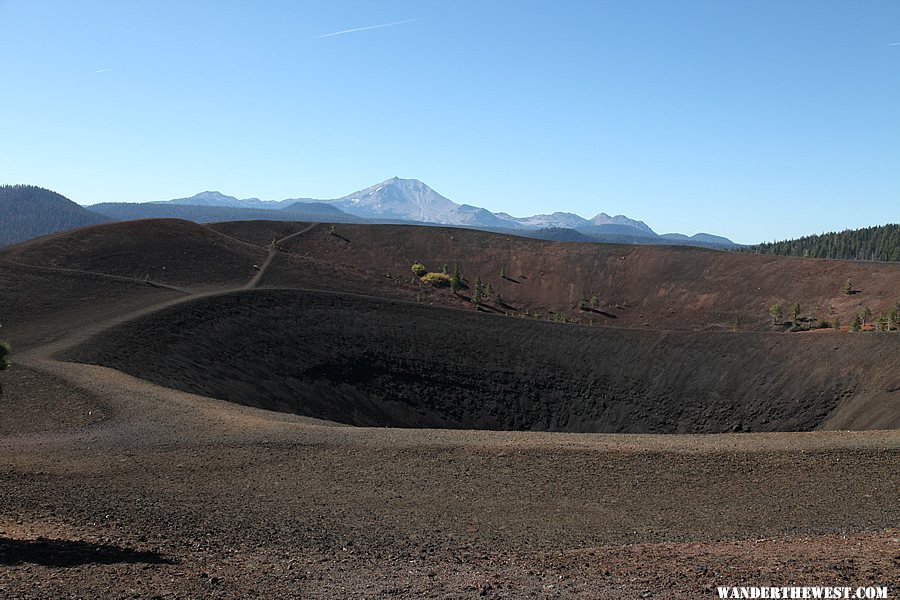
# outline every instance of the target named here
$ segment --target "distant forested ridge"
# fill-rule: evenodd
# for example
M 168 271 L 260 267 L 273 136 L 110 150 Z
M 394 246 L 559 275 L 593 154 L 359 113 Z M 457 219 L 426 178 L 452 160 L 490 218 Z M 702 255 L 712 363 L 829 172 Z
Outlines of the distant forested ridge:
M 0 246 L 10 245 L 47 234 L 105 222 L 110 220 L 102 215 L 90 211 L 55 192 L 35 186 L 25 185 L 0 185 Z
M 761 254 L 768 254 L 837 259 L 884 261 L 900 262 L 900 224 L 888 224 L 886 225 L 807 236 L 792 240 L 788 240 L 743 247 L 740 251 Z
M 254 220 L 291 221 L 310 221 L 344 223 L 366 222 L 365 220 L 342 211 L 336 207 L 322 203 L 314 203 L 298 202 L 285 207 L 276 209 L 260 208 L 243 208 L 227 206 L 185 205 L 165 202 L 159 203 L 124 203 L 104 203 L 92 205 L 91 210 L 114 221 L 122 221 L 152 218 L 175 218 L 201 223 Z

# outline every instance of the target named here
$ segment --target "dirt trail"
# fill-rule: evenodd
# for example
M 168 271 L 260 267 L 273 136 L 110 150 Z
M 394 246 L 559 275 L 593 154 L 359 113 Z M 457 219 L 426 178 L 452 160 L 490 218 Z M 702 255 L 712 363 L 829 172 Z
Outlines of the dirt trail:
M 883 431 L 659 436 L 346 427 L 327 422 L 255 409 L 161 387 L 104 367 L 60 362 L 54 356 L 111 328 L 181 304 L 257 287 L 268 266 L 265 262 L 247 284 L 166 300 L 85 327 L 15 356 L 13 368 L 0 375 L 0 384 L 22 387 L 15 409 L 0 410 L 0 498 L 0 595 L 19 597 L 359 597 L 530 597 L 687 598 L 712 597 L 715 585 L 853 585 L 888 584 L 898 580 L 900 504 L 900 431 Z M 66 406 L 64 424 L 44 427 L 32 415 Z
M 268 269 L 279 250 L 278 245 L 286 242 L 291 239 L 299 236 L 311 230 L 318 224 L 314 223 L 300 231 L 277 240 L 273 241 L 268 251 L 268 254 L 263 264 L 258 269 L 256 273 L 253 277 L 244 287 L 244 289 L 251 289 L 256 288 Z
M 184 294 L 189 295 L 195 293 L 187 289 L 174 286 L 156 281 L 116 275 L 99 272 L 59 267 L 50 267 L 35 265 L 14 261 L 7 259 L 3 259 L 3 262 L 23 268 L 41 271 L 77 274 L 85 274 L 117 281 L 123 281 L 175 291 Z
M 31 349 L 24 353 L 16 355 L 16 362 L 28 362 L 39 359 L 52 361 L 54 356 L 63 350 L 83 342 L 115 326 L 171 307 L 183 303 L 209 297 L 225 295 L 241 290 L 255 288 L 277 252 L 277 245 L 313 229 L 318 224 L 313 224 L 300 231 L 274 242 L 265 262 L 246 284 L 209 292 L 196 292 L 160 283 L 154 282 L 150 285 L 186 294 L 184 297 L 151 305 L 114 318 L 88 325 L 59 340 Z M 111 279 L 149 285 L 144 281 L 139 279 L 74 269 L 37 266 L 6 260 L 4 262 L 31 269 L 72 273 L 77 274 L 82 273 Z
M 163 284 L 152 285 L 182 293 L 183 297 L 150 305 L 106 320 L 90 323 L 60 338 L 16 354 L 15 363 L 57 378 L 100 398 L 128 398 L 127 402 L 109 402 L 111 416 L 100 427 L 50 434 L 14 436 L 14 445 L 27 444 L 29 439 L 39 444 L 57 443 L 65 446 L 103 439 L 117 443 L 130 440 L 140 429 L 145 434 L 153 431 L 154 444 L 182 436 L 213 431 L 219 437 L 224 431 L 214 425 L 226 423 L 224 430 L 240 431 L 251 423 L 258 427 L 261 423 L 297 423 L 317 425 L 335 425 L 320 420 L 251 409 L 158 386 L 111 369 L 58 361 L 55 356 L 69 348 L 85 342 L 112 328 L 171 307 L 205 298 L 226 295 L 242 290 L 256 287 L 277 251 L 277 244 L 311 230 L 317 224 L 312 224 L 304 229 L 274 242 L 266 261 L 250 281 L 243 285 L 210 292 L 195 292 Z M 30 269 L 96 276 L 147 285 L 139 279 L 74 269 L 35 266 L 8 260 L 6 262 Z M 0 448 L 9 444 L 9 440 L 0 439 Z

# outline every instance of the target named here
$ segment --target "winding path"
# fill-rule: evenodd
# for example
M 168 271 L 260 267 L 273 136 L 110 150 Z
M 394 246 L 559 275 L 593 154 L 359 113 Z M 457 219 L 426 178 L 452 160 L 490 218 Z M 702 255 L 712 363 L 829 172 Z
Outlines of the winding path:
M 242 289 L 252 289 L 257 288 L 259 283 L 269 267 L 279 250 L 278 245 L 287 241 L 311 230 L 316 227 L 319 223 L 313 223 L 302 230 L 289 235 L 283 238 L 273 241 L 269 248 L 267 257 L 254 276 Z
M 187 420 L 195 424 L 202 422 L 208 425 L 224 418 L 231 419 L 237 414 L 252 414 L 262 422 L 321 422 L 291 415 L 278 415 L 264 411 L 258 411 L 164 388 L 110 369 L 64 362 L 55 358 L 66 350 L 91 339 L 114 327 L 190 301 L 257 289 L 277 254 L 285 251 L 281 245 L 314 229 L 318 222 L 270 243 L 267 256 L 254 275 L 245 283 L 214 291 L 198 292 L 185 288 L 154 282 L 149 285 L 181 293 L 181 297 L 154 303 L 120 315 L 91 323 L 71 331 L 56 340 L 36 346 L 14 356 L 15 362 L 56 376 L 79 388 L 95 393 L 102 398 L 116 398 L 115 404 L 133 416 L 138 404 L 144 418 L 153 415 L 147 423 L 154 423 L 156 428 L 166 421 L 165 411 L 159 405 L 176 401 L 186 414 L 191 414 L 195 417 Z M 2 259 L 5 263 L 24 268 L 104 278 L 144 285 L 148 282 L 135 278 L 61 267 L 43 267 Z M 125 419 L 124 415 L 105 426 L 120 433 L 136 426 L 134 419 Z M 302 291 L 348 295 L 371 299 L 385 300 L 385 298 L 364 294 L 305 288 L 290 288 Z M 413 304 L 405 300 L 390 299 L 394 302 Z M 128 402 L 136 402 L 136 407 L 126 407 Z M 224 411 L 223 404 L 230 408 Z
M 159 282 L 124 276 L 115 275 L 99 272 L 59 267 L 50 267 L 18 262 L 7 259 L 1 259 L 5 263 L 19 267 L 34 270 L 75 274 L 82 275 L 88 275 L 113 280 L 134 283 L 142 285 L 171 290 L 183 294 L 190 295 L 194 293 L 186 289 Z
M 7 264 L 29 269 L 103 278 L 166 289 L 182 293 L 182 297 L 148 305 L 130 312 L 82 326 L 53 341 L 29 349 L 14 356 L 15 363 L 59 378 L 76 387 L 85 390 L 106 402 L 115 398 L 109 405 L 113 417 L 85 429 L 63 433 L 16 436 L 14 444 L 21 445 L 54 443 L 67 444 L 104 440 L 114 443 L 126 443 L 137 435 L 150 433 L 155 442 L 175 439 L 190 432 L 220 435 L 225 431 L 233 433 L 251 424 L 254 429 L 260 426 L 279 428 L 279 423 L 327 424 L 318 420 L 294 415 L 271 413 L 165 388 L 104 367 L 65 362 L 56 358 L 60 353 L 121 324 L 185 303 L 208 297 L 220 296 L 256 288 L 279 250 L 279 245 L 313 229 L 319 223 L 315 223 L 272 243 L 266 260 L 246 284 L 208 292 L 197 292 L 171 285 L 99 272 L 59 267 L 46 267 L 2 259 Z M 0 447 L 8 446 L 10 440 L 0 440 Z M 171 419 L 173 410 L 179 414 L 177 419 Z M 215 427 L 216 422 L 226 428 Z

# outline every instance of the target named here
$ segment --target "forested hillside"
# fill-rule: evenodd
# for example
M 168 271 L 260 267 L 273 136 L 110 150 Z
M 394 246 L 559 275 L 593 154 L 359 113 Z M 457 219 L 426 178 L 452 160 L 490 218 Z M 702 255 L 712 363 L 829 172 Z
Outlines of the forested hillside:
M 0 189 L 0 246 L 9 245 L 51 233 L 105 222 L 109 220 L 102 215 L 89 211 L 57 193 L 40 187 L 25 185 L 2 185 Z
M 741 251 L 762 254 L 770 254 L 839 259 L 886 261 L 900 261 L 900 224 L 888 224 L 886 225 L 807 236 L 792 240 L 787 240 L 744 247 Z

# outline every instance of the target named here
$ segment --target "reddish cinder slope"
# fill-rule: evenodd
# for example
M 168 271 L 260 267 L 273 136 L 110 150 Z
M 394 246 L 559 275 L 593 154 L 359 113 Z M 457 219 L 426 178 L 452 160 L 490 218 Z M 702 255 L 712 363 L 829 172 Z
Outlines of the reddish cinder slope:
M 463 290 L 457 298 L 448 290 L 434 291 L 416 282 L 409 268 L 414 261 L 422 261 L 430 271 L 440 271 L 445 264 L 451 272 L 456 265 L 471 286 L 477 275 L 500 293 L 506 306 L 489 301 L 489 309 L 548 318 L 548 311 L 559 312 L 579 322 L 613 326 L 703 330 L 772 329 L 768 309 L 775 302 L 783 305 L 786 320 L 794 303 L 802 305 L 801 316 L 832 320 L 835 314 L 846 326 L 855 312 L 866 305 L 876 314 L 889 311 L 900 299 L 900 264 L 750 255 L 680 246 L 642 246 L 551 242 L 469 230 L 412 226 L 339 224 L 332 230 L 327 224 L 290 240 L 284 245 L 294 257 L 276 262 L 262 283 L 274 286 L 298 284 L 320 288 L 394 289 L 392 295 L 408 297 L 420 293 L 425 301 L 457 306 L 468 305 L 469 291 Z M 303 272 L 304 260 L 332 266 L 338 276 L 313 282 Z M 596 295 L 601 303 L 593 310 L 578 310 L 579 299 Z M 846 296 L 841 288 L 850 278 L 855 293 Z
M 315 225 L 292 222 L 236 222 L 203 226 L 174 219 L 156 219 L 96 226 L 37 239 L 0 251 L 0 258 L 34 267 L 96 272 L 197 290 L 241 287 L 259 273 L 259 286 L 338 290 L 471 309 L 472 288 L 477 277 L 491 285 L 496 295 L 484 301 L 482 310 L 539 319 L 559 318 L 592 325 L 673 330 L 772 330 L 769 306 L 780 303 L 788 320 L 792 304 L 800 303 L 802 319 L 839 319 L 846 327 L 856 312 L 868 306 L 875 315 L 889 311 L 900 299 L 900 264 L 749 255 L 687 247 L 559 243 L 463 229 L 390 225 Z M 423 285 L 409 270 L 414 261 L 421 261 L 432 271 L 460 269 L 466 286 L 456 293 Z M 580 300 L 598 299 L 596 305 L 579 308 Z M 852 280 L 853 294 L 842 293 L 846 280 Z M 262 274 L 257 268 L 269 264 Z
M 232 221 L 228 222 L 212 223 L 207 225 L 208 228 L 252 244 L 263 246 L 270 246 L 273 242 L 287 237 L 302 231 L 311 225 L 310 223 L 293 221 Z M 320 226 L 327 227 L 325 224 Z

